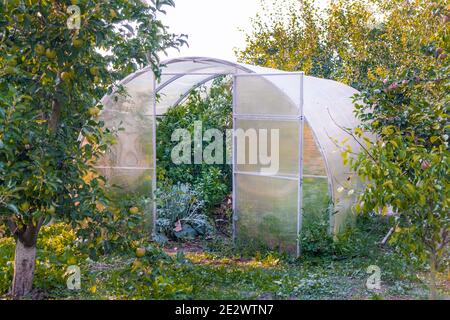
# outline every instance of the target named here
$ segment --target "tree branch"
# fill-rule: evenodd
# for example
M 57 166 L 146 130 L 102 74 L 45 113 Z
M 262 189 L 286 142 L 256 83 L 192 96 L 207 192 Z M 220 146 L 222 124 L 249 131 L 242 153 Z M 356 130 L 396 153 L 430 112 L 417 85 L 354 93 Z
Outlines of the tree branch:
M 368 155 L 374 162 L 378 164 L 377 160 L 373 157 L 373 156 L 368 150 L 356 137 L 353 133 L 345 128 L 338 124 L 332 116 L 329 109 L 327 107 L 327 111 L 334 124 L 340 129 L 352 137 L 358 144 Z
M 6 223 L 7 225 L 7 226 L 13 235 L 16 235 L 17 231 L 18 227 L 17 229 L 17 224 L 11 219 L 7 219 Z
M 61 109 L 60 104 L 56 98 L 52 100 L 52 112 L 51 116 L 49 120 L 49 127 L 52 132 L 55 133 L 59 123 L 61 114 Z
M 39 231 L 43 225 L 44 221 L 45 221 L 45 217 L 41 216 L 43 217 L 40 217 L 37 223 L 37 226 L 36 227 L 38 233 Z

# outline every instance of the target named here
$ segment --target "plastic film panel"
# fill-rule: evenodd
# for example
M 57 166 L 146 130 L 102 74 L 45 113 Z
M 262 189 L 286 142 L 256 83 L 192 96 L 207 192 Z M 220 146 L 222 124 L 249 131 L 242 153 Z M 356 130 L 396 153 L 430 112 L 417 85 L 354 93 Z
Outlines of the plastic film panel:
M 242 144 L 237 144 L 243 147 L 236 149 L 239 155 L 238 159 L 246 160 L 237 163 L 237 171 L 252 172 L 261 173 L 261 169 L 278 168 L 278 171 L 274 175 L 298 177 L 299 162 L 299 121 L 259 120 L 236 119 L 236 129 L 241 131 L 240 140 Z M 264 164 L 259 156 L 256 164 L 250 163 L 251 158 L 250 153 L 254 154 L 253 150 L 257 150 L 256 155 L 260 156 L 267 154 L 270 159 L 270 164 Z M 267 138 L 267 143 L 263 144 L 266 150 L 264 152 L 260 147 L 261 138 L 264 134 Z M 272 137 L 272 132 L 276 134 Z
M 300 95 L 300 90 L 301 80 L 300 75 L 275 75 L 269 76 L 249 75 L 236 77 L 236 105 L 235 114 L 241 114 L 277 115 L 296 115 L 299 113 Z M 289 90 L 285 91 L 283 88 L 274 86 L 272 78 L 282 78 L 290 84 Z
M 303 147 L 303 174 L 306 175 L 321 176 L 326 177 L 327 175 L 326 167 L 321 150 L 317 143 L 313 132 L 307 122 L 305 122 L 304 130 Z
M 226 61 L 222 61 L 214 59 L 205 58 L 187 59 L 183 58 L 177 59 L 171 59 L 169 65 L 163 62 L 162 69 L 162 74 L 177 73 L 187 73 L 185 74 L 194 73 L 235 73 L 237 67 L 232 63 L 227 63 Z
M 311 230 L 317 229 L 317 224 L 322 224 L 329 225 L 330 219 L 331 217 L 329 209 L 331 198 L 329 191 L 328 180 L 325 178 L 307 178 L 303 178 L 302 216 L 303 220 L 302 229 L 301 233 L 307 233 Z
M 332 186 L 332 191 L 335 209 L 337 213 L 333 217 L 334 232 L 337 233 L 345 225 L 354 204 L 356 191 L 361 188 L 361 184 L 357 176 L 352 172 L 348 166 L 344 165 L 339 146 L 343 141 L 347 140 L 346 143 L 351 145 L 353 152 L 359 152 L 359 144 L 339 127 L 348 128 L 353 128 L 357 126 L 358 122 L 353 113 L 353 109 L 352 97 L 357 91 L 345 85 L 334 81 L 309 77 L 305 77 L 305 82 L 304 95 L 305 105 L 304 109 L 306 118 L 323 150 L 324 156 L 327 162 L 329 179 Z M 346 188 L 344 192 L 337 191 L 342 186 Z M 354 190 L 353 194 L 349 195 L 349 190 Z
M 114 135 L 114 141 L 104 155 L 96 164 L 98 171 L 107 178 L 107 182 L 114 192 L 125 194 L 131 193 L 135 195 L 150 196 L 153 176 L 153 88 L 154 84 L 152 72 L 146 72 L 123 85 L 123 90 L 119 89 L 114 93 L 103 100 L 104 107 L 99 119 L 105 122 L 105 127 L 111 130 Z
M 97 170 L 107 181 L 106 187 L 112 198 L 118 201 L 128 201 L 139 207 L 141 214 L 145 215 L 145 224 L 141 227 L 150 230 L 153 225 L 153 204 L 152 200 L 154 176 L 153 143 L 154 133 L 154 77 L 152 71 L 140 72 L 135 78 L 126 78 L 113 94 L 105 97 L 102 101 L 104 107 L 100 116 L 100 120 L 104 121 L 106 128 L 110 129 L 113 134 L 113 141 L 104 155 L 96 164 Z M 142 232 L 140 227 L 135 232 Z
M 237 244 L 255 248 L 261 247 L 267 247 L 294 254 L 298 254 L 299 182 L 300 119 L 301 85 L 301 74 L 287 75 L 255 75 L 235 76 L 234 91 L 234 111 L 235 147 L 234 166 L 235 236 Z M 289 96 L 283 89 L 273 85 L 272 78 L 283 78 L 294 83 L 293 90 L 294 96 Z
M 268 177 L 240 175 L 236 174 L 236 210 L 238 220 L 236 225 L 237 229 L 237 244 L 256 249 L 261 246 L 265 246 L 285 252 L 295 253 L 297 246 L 297 205 L 298 182 L 291 180 L 286 180 Z
M 159 91 L 158 93 L 157 114 L 164 114 L 171 107 L 175 106 L 182 98 L 186 97 L 187 92 L 188 93 L 197 86 L 202 83 L 206 80 L 211 79 L 212 75 L 200 75 L 187 75 L 179 77 L 174 81 L 168 84 Z

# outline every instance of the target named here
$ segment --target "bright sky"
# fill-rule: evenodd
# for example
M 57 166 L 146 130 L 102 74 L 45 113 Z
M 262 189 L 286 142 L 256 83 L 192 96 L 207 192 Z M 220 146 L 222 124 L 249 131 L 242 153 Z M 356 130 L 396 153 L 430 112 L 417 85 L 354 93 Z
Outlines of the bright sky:
M 260 8 L 259 0 L 175 0 L 176 7 L 167 9 L 167 16 L 160 16 L 165 25 L 169 26 L 172 33 L 181 33 L 188 34 L 188 38 L 189 48 L 185 47 L 179 52 L 173 49 L 169 53 L 169 58 L 184 56 L 205 56 L 234 61 L 236 60 L 233 49 L 236 47 L 243 48 L 245 44 L 245 34 L 238 29 L 250 30 L 251 25 L 250 18 L 254 17 Z
M 245 33 L 239 30 L 251 31 L 251 20 L 261 9 L 260 0 L 175 0 L 176 8 L 167 8 L 167 15 L 160 16 L 165 25 L 169 26 L 171 32 L 188 34 L 188 38 L 189 48 L 185 47 L 179 52 L 176 50 L 169 51 L 169 58 L 184 56 L 204 56 L 224 59 L 231 61 L 237 61 L 234 52 L 234 48 L 244 49 L 245 45 Z M 330 0 L 315 0 L 318 5 L 323 5 Z M 160 57 L 164 60 L 167 57 Z

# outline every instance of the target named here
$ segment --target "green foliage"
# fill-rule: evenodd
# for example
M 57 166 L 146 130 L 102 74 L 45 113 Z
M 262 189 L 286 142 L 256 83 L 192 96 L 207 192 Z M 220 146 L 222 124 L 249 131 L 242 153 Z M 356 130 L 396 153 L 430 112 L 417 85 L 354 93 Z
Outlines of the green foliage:
M 205 203 L 209 207 L 217 205 L 223 202 L 224 198 L 231 193 L 231 179 L 230 168 L 226 168 L 223 170 L 218 167 L 209 166 L 202 169 L 201 174 L 198 178 L 194 180 L 194 189 L 198 192 L 200 197 Z
M 122 252 L 129 250 L 134 244 L 139 242 L 146 238 L 149 239 L 150 231 L 153 227 L 152 222 L 153 203 L 150 198 L 132 194 L 118 194 L 108 193 L 109 202 L 107 206 L 97 206 L 96 210 L 98 213 L 79 222 L 79 224 L 76 228 L 78 235 L 84 240 L 79 249 L 88 253 L 91 259 L 98 260 L 101 255 Z M 92 231 L 99 228 L 99 232 Z
M 15 243 L 14 239 L 10 238 L 0 238 L 0 249 L 1 247 L 0 256 L 0 294 L 5 293 L 8 291 L 11 284 L 13 271 L 14 267 L 13 262 Z
M 206 236 L 212 229 L 209 223 L 206 215 L 202 213 L 204 206 L 204 202 L 196 191 L 193 191 L 189 185 L 179 183 L 173 186 L 168 187 L 164 190 L 158 190 L 156 194 L 157 198 L 157 211 L 158 217 L 156 222 L 157 232 L 166 236 L 172 239 L 193 239 L 197 236 Z
M 302 250 L 302 254 L 309 256 L 322 256 L 331 254 L 333 251 L 333 239 L 330 233 L 330 212 L 333 208 L 328 193 L 328 181 L 324 179 L 303 178 L 303 216 L 302 231 L 300 237 Z
M 333 55 L 323 40 L 324 30 L 324 21 L 318 8 L 314 5 L 314 1 L 303 1 L 280 0 L 269 1 L 261 0 L 263 16 L 257 15 L 253 20 L 253 30 L 246 37 L 246 48 L 235 52 L 241 62 L 289 71 L 304 71 L 309 74 L 327 78 L 331 78 L 335 63 Z
M 157 136 L 158 179 L 160 183 L 172 185 L 179 182 L 190 185 L 197 191 L 207 207 L 210 208 L 221 203 L 226 196 L 231 192 L 231 167 L 226 161 L 226 152 L 224 152 L 223 164 L 187 164 L 177 165 L 172 162 L 171 153 L 177 142 L 171 141 L 172 133 L 177 129 L 187 129 L 193 138 L 195 121 L 202 121 L 202 133 L 209 129 L 217 129 L 223 132 L 224 150 L 226 150 L 226 129 L 232 128 L 232 98 L 229 80 L 220 78 L 215 80 L 210 88 L 203 87 L 192 92 L 185 103 L 172 108 L 162 117 L 158 119 Z M 192 153 L 194 153 L 194 140 L 192 146 Z
M 330 233 L 329 220 L 329 210 L 333 208 L 330 206 L 328 210 L 324 210 L 321 214 L 309 215 L 304 215 L 304 227 L 301 234 L 302 252 L 307 260 L 316 257 L 323 258 L 340 259 L 366 258 L 377 259 L 378 255 L 388 254 L 386 252 L 380 252 L 379 247 L 382 240 L 389 230 L 390 226 L 390 220 L 386 218 L 375 215 L 359 215 L 351 222 L 346 223 L 346 227 L 335 236 Z
M 143 242 L 135 245 L 147 249 L 144 257 L 136 259 L 132 250 L 102 256 L 95 262 L 89 259 L 87 252 L 78 249 L 79 243 L 73 230 L 62 223 L 43 228 L 39 242 L 36 275 L 36 286 L 42 296 L 52 299 L 261 299 L 367 299 L 374 294 L 364 288 L 368 275 L 365 268 L 373 264 L 380 266 L 382 274 L 383 291 L 378 294 L 384 297 L 424 298 L 428 292 L 423 290 L 421 282 L 414 275 L 417 271 L 404 268 L 402 259 L 388 251 L 373 247 L 371 256 L 350 259 L 306 258 L 300 261 L 296 261 L 272 252 L 261 252 L 250 255 L 235 255 L 228 251 L 229 247 L 215 248 L 214 253 L 206 253 L 213 248 L 206 247 L 204 252 L 168 254 L 153 245 Z M 14 238 L 2 238 L 0 242 L 0 295 L 7 293 L 11 281 L 14 250 Z M 78 265 L 81 270 L 81 291 L 67 291 L 65 273 L 68 266 L 73 264 Z M 368 229 L 377 228 L 378 222 L 371 225 Z
M 358 89 L 364 88 L 378 77 L 386 77 L 402 67 L 413 69 L 420 66 L 424 61 L 417 53 L 428 45 L 437 29 L 441 27 L 444 20 L 448 21 L 448 1 L 422 0 L 412 3 L 401 0 L 339 0 L 330 2 L 322 8 L 310 0 L 262 0 L 264 11 L 253 20 L 253 29 L 247 36 L 245 48 L 236 52 L 241 62 L 270 67 L 288 71 L 304 71 L 308 74 L 340 81 Z
M 449 210 L 450 190 L 448 180 L 450 173 L 450 154 L 448 146 L 449 132 L 448 120 L 449 108 L 450 62 L 448 57 L 441 54 L 450 50 L 449 39 L 449 24 L 441 21 L 441 14 L 449 14 L 449 8 L 436 4 L 430 4 L 422 13 L 436 25 L 425 40 L 420 32 L 408 38 L 417 50 L 415 60 L 421 62 L 413 67 L 401 66 L 387 78 L 373 81 L 371 87 L 361 92 L 358 98 L 362 103 L 357 103 L 356 114 L 362 122 L 361 128 L 355 129 L 355 136 L 365 142 L 364 152 L 350 162 L 359 175 L 367 180 L 367 186 L 360 199 L 361 203 L 357 209 L 366 212 L 378 212 L 384 215 L 391 211 L 397 218 L 393 240 L 400 244 L 406 254 L 413 255 L 423 262 L 430 261 L 432 270 L 449 262 L 450 227 Z M 376 135 L 377 139 L 374 143 L 369 142 L 365 136 L 365 132 Z
M 301 242 L 302 254 L 309 256 L 318 256 L 332 254 L 334 244 L 332 235 L 330 233 L 329 217 L 328 210 L 325 210 L 325 212 L 321 214 L 305 214 L 303 220 L 304 226 L 301 233 L 300 238 Z

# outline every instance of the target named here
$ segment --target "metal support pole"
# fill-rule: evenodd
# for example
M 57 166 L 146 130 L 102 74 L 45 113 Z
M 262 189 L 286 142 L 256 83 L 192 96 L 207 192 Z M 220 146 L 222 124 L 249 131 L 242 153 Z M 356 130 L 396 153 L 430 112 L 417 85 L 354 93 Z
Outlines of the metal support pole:
M 153 155 L 152 153 L 153 159 L 153 165 L 152 188 L 152 194 L 153 214 L 152 233 L 153 238 L 155 238 L 157 230 L 156 231 L 157 209 L 156 199 L 157 177 L 157 168 L 156 141 L 157 143 L 156 136 L 157 131 L 156 128 L 157 124 L 156 119 L 156 77 L 153 73 L 153 84 L 152 101 L 153 115 L 152 120 L 153 124 L 152 133 L 153 131 L 152 143 Z
M 297 257 L 301 257 L 301 234 L 303 223 L 303 162 L 304 128 L 304 113 L 303 109 L 304 99 L 304 73 L 300 73 L 300 95 L 299 114 L 300 118 L 299 123 L 299 154 L 298 181 L 298 197 L 297 236 Z
M 235 117 L 236 109 L 236 102 L 237 104 L 236 95 L 236 88 L 237 88 L 236 84 L 237 76 L 233 74 L 232 93 L 232 112 L 233 116 L 232 127 L 232 209 L 233 213 L 232 222 L 232 231 L 233 243 L 236 247 L 236 238 L 237 236 L 236 231 L 237 225 L 236 227 L 238 216 L 236 208 L 237 208 L 236 204 L 237 200 L 236 195 L 237 194 L 236 189 L 236 172 L 237 170 L 236 165 L 237 161 L 236 152 L 236 115 Z

